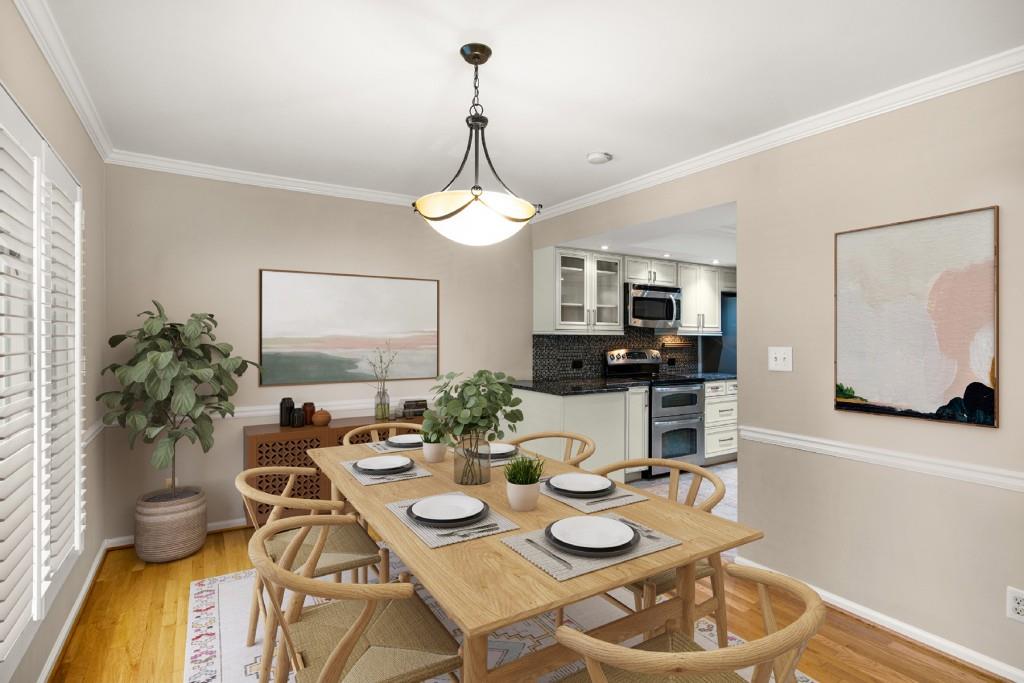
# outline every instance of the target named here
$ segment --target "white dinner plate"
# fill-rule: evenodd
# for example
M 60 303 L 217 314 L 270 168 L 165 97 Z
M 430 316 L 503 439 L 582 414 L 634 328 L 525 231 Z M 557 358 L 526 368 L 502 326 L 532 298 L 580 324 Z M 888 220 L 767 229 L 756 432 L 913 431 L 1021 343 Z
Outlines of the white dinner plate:
M 516 451 L 517 447 L 512 444 L 492 442 L 489 445 L 491 457 L 504 457 Z
M 576 493 L 593 493 L 606 490 L 612 485 L 612 481 L 605 477 L 593 474 L 581 473 L 564 473 L 552 477 L 549 481 L 550 485 L 555 488 Z
M 411 445 L 415 444 L 417 445 L 422 444 L 422 435 L 418 433 L 410 433 L 408 434 L 400 434 L 393 436 L 387 438 L 387 441 L 393 444 L 400 445 Z
M 442 494 L 421 499 L 411 506 L 410 511 L 417 517 L 428 520 L 437 521 L 449 521 L 465 519 L 481 512 L 484 508 L 484 502 L 470 496 L 461 494 Z
M 575 516 L 556 521 L 550 527 L 550 533 L 559 541 L 579 548 L 600 550 L 618 547 L 630 542 L 634 537 L 634 529 L 617 520 L 605 517 Z
M 381 470 L 391 470 L 408 466 L 411 462 L 410 458 L 405 456 L 385 455 L 360 459 L 356 464 L 361 470 L 370 470 L 374 471 Z

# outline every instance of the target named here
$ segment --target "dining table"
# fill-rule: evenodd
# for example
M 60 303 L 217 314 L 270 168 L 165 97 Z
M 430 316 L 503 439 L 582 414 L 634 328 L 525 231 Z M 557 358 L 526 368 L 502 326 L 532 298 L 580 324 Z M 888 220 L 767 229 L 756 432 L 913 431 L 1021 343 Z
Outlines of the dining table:
M 695 574 L 697 561 L 760 539 L 764 533 L 738 523 L 672 501 L 648 491 L 621 483 L 616 486 L 645 495 L 647 499 L 613 509 L 615 514 L 681 542 L 677 545 L 559 582 L 501 541 L 508 536 L 547 527 L 551 522 L 581 513 L 553 498 L 541 495 L 534 511 L 516 512 L 508 504 L 502 467 L 492 467 L 490 482 L 471 487 L 455 484 L 452 449 L 441 463 L 427 463 L 420 448 L 403 452 L 431 475 L 364 485 L 342 464 L 378 454 L 365 444 L 309 449 L 308 454 L 333 485 L 433 597 L 462 633 L 463 683 L 531 680 L 581 658 L 558 643 L 488 670 L 488 635 L 498 629 L 602 594 L 668 570 L 676 570 L 676 595 L 649 608 L 626 614 L 621 618 L 587 632 L 593 636 L 614 643 L 661 628 L 670 619 L 677 620 L 690 635 L 698 615 L 695 605 Z M 470 539 L 431 549 L 387 504 L 452 492 L 463 492 L 486 502 L 491 509 L 520 526 L 518 530 Z M 545 458 L 545 476 L 581 470 L 555 459 Z

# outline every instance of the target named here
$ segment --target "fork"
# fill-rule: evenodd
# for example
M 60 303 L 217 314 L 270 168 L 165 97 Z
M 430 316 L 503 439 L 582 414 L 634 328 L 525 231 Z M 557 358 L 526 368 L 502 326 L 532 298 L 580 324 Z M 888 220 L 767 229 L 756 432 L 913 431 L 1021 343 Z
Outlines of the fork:
M 498 524 L 495 522 L 486 524 L 475 527 L 465 528 L 437 534 L 438 537 L 444 537 L 457 536 L 468 533 L 473 533 L 488 530 L 492 528 L 497 528 Z
M 419 475 L 416 473 L 410 473 L 408 474 L 382 475 L 371 476 L 371 479 L 378 480 L 397 480 L 417 477 Z
M 653 533 L 653 530 L 626 519 L 620 517 L 620 521 L 633 528 L 643 537 L 652 540 L 661 540 L 661 537 Z

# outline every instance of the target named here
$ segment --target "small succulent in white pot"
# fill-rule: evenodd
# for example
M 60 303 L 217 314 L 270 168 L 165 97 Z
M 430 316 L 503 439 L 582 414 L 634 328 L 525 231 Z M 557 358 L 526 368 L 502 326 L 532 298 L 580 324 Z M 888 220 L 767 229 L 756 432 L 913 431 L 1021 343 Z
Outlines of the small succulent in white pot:
M 429 416 L 425 416 L 422 433 L 424 458 L 427 463 L 438 463 L 443 461 L 447 452 L 448 445 L 445 441 L 443 432 L 437 422 L 432 420 Z
M 537 459 L 519 454 L 515 456 L 504 465 L 504 474 L 507 482 L 506 491 L 510 506 L 514 511 L 530 511 L 536 508 L 539 497 L 540 479 L 543 473 L 544 463 L 542 459 Z

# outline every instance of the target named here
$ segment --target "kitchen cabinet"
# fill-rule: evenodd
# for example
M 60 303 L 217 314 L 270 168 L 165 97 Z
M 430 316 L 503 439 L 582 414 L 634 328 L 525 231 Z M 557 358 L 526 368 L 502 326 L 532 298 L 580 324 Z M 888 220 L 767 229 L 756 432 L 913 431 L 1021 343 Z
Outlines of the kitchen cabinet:
M 722 269 L 712 266 L 688 263 L 678 263 L 678 282 L 682 291 L 680 325 L 677 334 L 684 335 L 721 335 L 721 313 Z
M 644 284 L 650 284 L 662 286 L 677 286 L 676 262 L 653 260 L 626 256 L 625 261 L 626 280 L 633 283 Z
M 649 428 L 650 424 L 649 409 L 649 387 L 630 387 L 626 396 L 626 446 L 625 459 L 647 459 L 649 452 Z M 625 470 L 627 479 L 638 478 L 645 467 L 632 467 Z
M 738 448 L 738 382 L 733 380 L 705 382 L 705 463 L 712 464 L 733 460 Z
M 636 430 L 642 420 L 644 395 L 625 391 L 566 396 L 561 396 L 514 388 L 514 396 L 522 399 L 523 421 L 517 425 L 516 435 L 550 431 L 582 433 L 595 441 L 596 452 L 581 465 L 582 469 L 591 470 L 632 457 L 642 457 L 647 453 L 645 440 L 643 456 L 635 450 L 643 439 L 644 434 L 637 434 Z M 561 461 L 565 442 L 558 439 L 543 439 L 531 443 L 528 449 Z M 619 482 L 624 481 L 624 472 L 620 470 L 608 476 Z M 630 405 L 642 412 L 634 413 L 627 421 Z M 631 436 L 627 445 L 627 433 Z
M 622 257 L 573 249 L 549 247 L 534 252 L 534 333 L 543 334 L 573 333 L 580 334 L 621 334 L 624 328 L 623 315 L 623 288 Z

